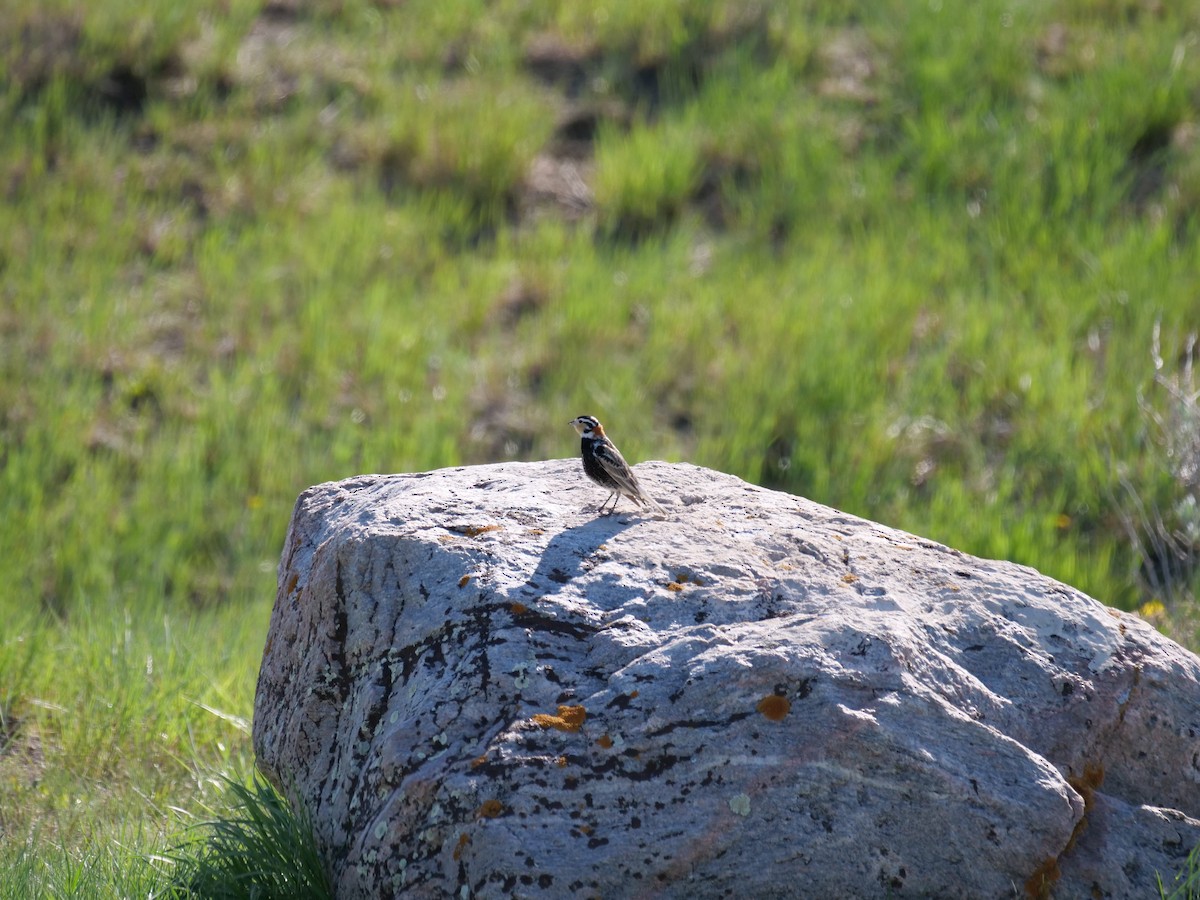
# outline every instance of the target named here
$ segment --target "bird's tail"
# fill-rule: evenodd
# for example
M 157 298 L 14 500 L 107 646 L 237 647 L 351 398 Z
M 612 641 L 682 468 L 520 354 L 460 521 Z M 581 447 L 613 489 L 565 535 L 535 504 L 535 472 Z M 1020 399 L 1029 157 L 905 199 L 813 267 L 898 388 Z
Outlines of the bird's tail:
M 644 507 L 661 516 L 666 516 L 666 510 L 656 501 L 641 491 L 638 492 L 638 502 Z

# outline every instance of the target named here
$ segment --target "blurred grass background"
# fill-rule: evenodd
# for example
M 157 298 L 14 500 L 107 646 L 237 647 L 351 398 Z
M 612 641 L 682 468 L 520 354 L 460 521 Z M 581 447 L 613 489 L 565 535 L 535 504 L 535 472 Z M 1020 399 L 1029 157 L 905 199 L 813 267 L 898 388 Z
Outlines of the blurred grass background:
M 1145 0 L 1026 0 L 743 3 L 732 0 L 489 0 L 94 0 L 10 0 L 0 31 L 0 667 L 0 869 L 7 896 L 153 893 L 168 868 L 150 855 L 253 767 L 247 727 L 283 533 L 294 498 L 306 485 L 352 475 L 575 454 L 570 416 L 595 412 L 631 458 L 686 459 L 934 538 L 972 553 L 1024 562 L 1151 621 L 1191 647 L 1200 646 L 1194 601 L 1200 536 L 1200 418 L 1192 366 L 1200 307 L 1200 6 Z

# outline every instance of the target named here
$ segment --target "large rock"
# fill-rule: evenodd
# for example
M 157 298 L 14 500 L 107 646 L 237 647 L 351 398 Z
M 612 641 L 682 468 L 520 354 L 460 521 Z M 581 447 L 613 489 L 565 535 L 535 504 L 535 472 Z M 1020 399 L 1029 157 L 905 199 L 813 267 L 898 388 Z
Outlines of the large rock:
M 311 814 L 339 896 L 584 897 L 1146 897 L 1174 879 L 1200 834 L 1200 660 L 1138 620 L 1017 564 L 987 561 L 794 497 L 690 465 L 643 464 L 637 475 L 670 514 L 594 516 L 604 492 L 585 481 L 575 460 L 365 477 L 315 487 L 300 495 L 289 530 L 255 704 L 254 743 L 263 771 Z

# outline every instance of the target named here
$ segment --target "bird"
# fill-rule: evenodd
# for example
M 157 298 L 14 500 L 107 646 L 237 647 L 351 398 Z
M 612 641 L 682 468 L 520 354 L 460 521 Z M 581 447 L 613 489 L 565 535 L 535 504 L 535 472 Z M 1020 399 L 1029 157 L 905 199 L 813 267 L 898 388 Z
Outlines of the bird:
M 590 415 L 580 415 L 569 422 L 581 437 L 581 453 L 584 472 L 590 480 L 611 492 L 598 509 L 603 511 L 609 500 L 614 500 L 607 514 L 611 514 L 622 496 L 627 497 L 640 506 L 661 514 L 665 510 L 656 502 L 644 493 L 630 467 L 616 446 L 607 436 L 599 420 Z

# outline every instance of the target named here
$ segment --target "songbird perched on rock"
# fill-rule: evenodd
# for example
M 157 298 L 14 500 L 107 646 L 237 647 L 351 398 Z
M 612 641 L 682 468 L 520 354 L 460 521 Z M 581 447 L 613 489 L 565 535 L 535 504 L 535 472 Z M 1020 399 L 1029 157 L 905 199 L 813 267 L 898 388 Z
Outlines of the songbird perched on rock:
M 665 511 L 658 503 L 644 493 L 630 467 L 613 442 L 607 437 L 601 424 L 593 415 L 581 415 L 569 422 L 581 436 L 581 453 L 584 472 L 592 481 L 611 492 L 598 509 L 602 512 L 610 499 L 614 502 L 606 514 L 612 514 L 621 496 L 627 497 L 640 506 L 661 514 Z

